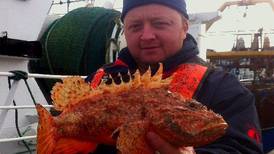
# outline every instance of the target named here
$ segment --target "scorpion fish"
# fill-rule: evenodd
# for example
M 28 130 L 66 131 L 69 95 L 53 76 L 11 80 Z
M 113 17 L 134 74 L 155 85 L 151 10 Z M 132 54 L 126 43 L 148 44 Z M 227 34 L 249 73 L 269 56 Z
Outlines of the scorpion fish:
M 138 69 L 132 76 L 129 82 L 121 82 L 119 85 L 113 82 L 109 85 L 102 81 L 97 88 L 91 88 L 90 84 L 85 82 L 81 77 L 77 76 L 64 78 L 62 83 L 59 82 L 53 87 L 51 96 L 54 104 L 55 109 L 61 111 L 61 115 L 53 116 L 41 105 L 36 106 L 39 118 L 37 134 L 37 154 L 60 154 L 64 153 L 72 154 L 87 153 L 95 151 L 98 144 L 114 145 L 121 154 L 155 154 L 146 141 L 146 132 L 153 131 L 172 145 L 176 147 L 191 146 L 198 147 L 212 142 L 224 135 L 228 126 L 222 116 L 215 113 L 200 103 L 193 99 L 187 99 L 175 92 L 168 90 L 173 77 L 162 79 L 162 65 L 152 77 L 150 69 L 141 75 Z

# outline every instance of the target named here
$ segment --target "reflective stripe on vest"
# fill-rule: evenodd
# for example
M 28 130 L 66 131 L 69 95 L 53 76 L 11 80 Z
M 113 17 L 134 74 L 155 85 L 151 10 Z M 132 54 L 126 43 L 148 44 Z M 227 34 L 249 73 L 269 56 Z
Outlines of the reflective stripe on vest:
M 114 62 L 113 66 L 115 66 L 116 65 L 117 66 L 119 65 L 127 67 L 129 66 L 121 60 L 119 59 L 118 59 Z
M 177 92 L 179 93 L 184 97 L 188 99 L 193 98 L 194 95 L 199 86 L 199 85 L 202 80 L 208 69 L 206 66 L 204 66 L 197 64 L 181 64 L 175 71 L 173 75 L 173 78 L 170 85 L 169 90 L 172 92 Z
M 100 83 L 102 79 L 105 74 L 105 72 L 103 68 L 99 68 L 101 69 L 98 69 L 91 82 L 90 85 L 92 88 L 96 88 Z
M 91 82 L 90 81 L 90 86 L 93 88 L 97 88 L 95 87 L 99 86 L 100 83 L 102 79 L 106 73 L 104 70 L 104 68 L 99 68 L 101 69 L 98 69 Z M 128 65 L 123 62 L 122 60 L 118 59 L 111 65 L 115 66 L 119 66 L 118 65 L 127 67 Z

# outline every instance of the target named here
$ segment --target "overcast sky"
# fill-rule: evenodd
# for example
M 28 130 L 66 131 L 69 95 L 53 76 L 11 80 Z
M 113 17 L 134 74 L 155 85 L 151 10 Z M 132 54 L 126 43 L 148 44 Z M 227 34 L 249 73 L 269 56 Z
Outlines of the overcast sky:
M 186 0 L 187 5 L 187 9 L 189 13 L 205 12 L 212 11 L 216 11 L 223 3 L 227 1 L 232 1 L 230 0 Z M 122 0 L 95 0 L 95 5 L 98 6 L 102 6 L 106 4 L 107 3 L 114 3 L 114 8 L 119 10 L 120 9 L 122 8 Z M 71 8 L 78 7 L 78 6 L 85 5 L 85 3 L 72 3 L 71 6 Z M 62 11 L 66 10 L 66 5 L 64 4 L 58 8 L 63 8 L 61 9 L 55 9 L 55 11 Z M 66 2 L 66 0 L 65 0 L 53 0 L 57 3 L 61 2 L 59 1 Z M 59 6 L 53 6 L 56 8 Z
M 218 7 L 226 1 L 230 1 L 228 0 L 186 0 L 187 6 L 188 13 L 189 12 L 204 12 L 216 10 Z M 96 3 L 95 4 L 100 6 L 104 5 L 107 1 L 114 3 L 113 2 L 115 3 L 114 8 L 121 8 L 122 6 L 122 0 L 98 0 L 94 2 Z
M 214 46 L 217 48 L 223 48 L 227 49 L 231 48 L 231 43 L 226 43 L 235 41 L 235 33 L 242 31 L 245 33 L 255 33 L 259 28 L 264 28 L 265 32 L 270 32 L 269 38 L 270 36 L 272 46 L 274 43 L 274 13 L 269 4 L 267 3 L 261 3 L 256 5 L 247 7 L 245 6 L 239 7 L 235 6 L 227 7 L 221 14 L 222 18 L 213 24 L 209 30 L 208 37 L 214 41 L 209 41 L 210 46 Z M 217 11 L 220 6 L 226 2 L 231 0 L 186 0 L 188 13 L 193 13 L 210 12 Z M 118 10 L 122 10 L 122 0 L 95 0 L 95 6 L 109 6 L 114 3 L 114 8 Z M 59 13 L 66 13 L 66 5 L 61 5 L 52 7 L 52 12 Z M 72 3 L 70 6 L 70 10 L 86 5 L 86 3 Z M 245 39 L 250 42 L 252 38 L 251 36 L 247 35 Z M 216 43 L 216 39 L 218 41 L 224 43 Z M 55 0 L 55 2 L 60 2 L 60 0 Z M 65 2 L 67 0 L 61 0 Z

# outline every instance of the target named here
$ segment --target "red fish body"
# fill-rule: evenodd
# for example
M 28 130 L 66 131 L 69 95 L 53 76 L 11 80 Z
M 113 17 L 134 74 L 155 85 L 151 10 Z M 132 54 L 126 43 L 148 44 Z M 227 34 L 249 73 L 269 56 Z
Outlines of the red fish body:
M 161 72 L 159 72 L 152 78 L 149 72 L 141 76 L 136 72 L 134 79 L 127 83 L 106 85 L 101 85 L 96 89 L 89 89 L 89 85 L 79 77 L 73 77 L 64 79 L 63 83 L 58 83 L 53 89 L 52 97 L 56 108 L 63 112 L 57 117 L 53 117 L 40 105 L 36 106 L 39 116 L 38 137 L 37 154 L 66 153 L 86 153 L 96 150 L 96 144 L 102 144 L 116 145 L 118 150 L 123 154 L 129 154 L 154 153 L 152 149 L 146 144 L 145 137 L 146 132 L 151 131 L 155 132 L 174 146 L 200 146 L 212 142 L 223 135 L 227 127 L 226 123 L 221 116 L 209 110 L 205 106 L 194 100 L 187 100 L 180 95 L 169 91 L 169 84 L 171 79 L 161 80 Z

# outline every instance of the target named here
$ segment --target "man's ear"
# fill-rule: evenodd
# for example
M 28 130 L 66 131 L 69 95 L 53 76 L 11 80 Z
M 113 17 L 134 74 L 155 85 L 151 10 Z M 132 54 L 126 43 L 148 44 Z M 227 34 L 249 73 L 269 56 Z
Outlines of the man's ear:
M 185 39 L 189 28 L 189 24 L 188 20 L 184 20 L 186 21 L 183 21 L 182 26 L 182 30 L 181 33 L 182 31 L 182 35 L 183 41 Z
M 186 20 L 184 21 L 183 22 L 183 27 L 182 27 L 185 33 L 187 33 L 189 28 L 189 22 L 190 21 Z

